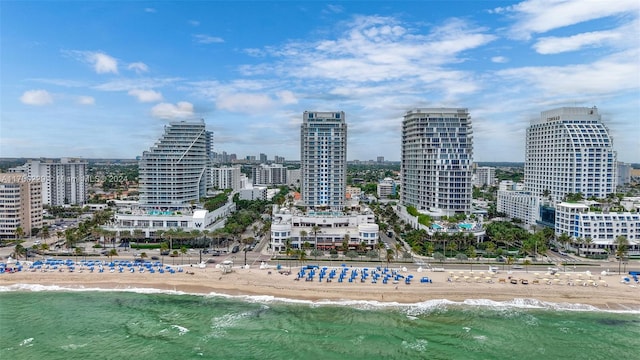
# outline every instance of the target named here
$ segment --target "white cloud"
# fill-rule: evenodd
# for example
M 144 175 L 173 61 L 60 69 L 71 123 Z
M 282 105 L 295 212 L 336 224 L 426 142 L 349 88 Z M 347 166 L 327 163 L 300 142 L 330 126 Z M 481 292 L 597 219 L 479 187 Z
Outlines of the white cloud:
M 225 40 L 219 37 L 216 37 L 204 34 L 194 34 L 193 37 L 195 42 L 203 44 L 219 43 L 223 43 L 224 41 Z
M 95 100 L 93 97 L 89 96 L 78 96 L 77 99 L 77 103 L 81 105 L 93 105 L 95 104 Z
M 328 4 L 324 10 L 323 9 L 323 13 L 338 14 L 343 12 L 344 10 L 343 6 L 337 5 Z
M 271 109 L 274 105 L 273 101 L 267 94 L 243 93 L 235 93 L 231 94 L 222 94 L 217 97 L 216 101 L 216 105 L 218 109 L 234 112 L 249 113 L 257 112 Z
M 532 34 L 541 33 L 596 19 L 627 13 L 636 14 L 640 11 L 640 2 L 636 0 L 617 0 L 613 1 L 591 0 L 527 0 L 509 7 L 496 8 L 493 12 L 510 15 L 517 21 L 511 28 L 509 34 L 516 38 L 529 39 Z
M 506 63 L 510 60 L 509 59 L 503 56 L 495 56 L 491 58 L 491 61 L 495 63 Z
M 599 31 L 582 33 L 566 37 L 545 37 L 539 38 L 533 46 L 536 51 L 541 54 L 554 54 L 579 50 L 586 47 L 596 47 L 609 44 L 619 43 L 628 36 L 636 37 L 638 29 L 633 29 L 633 27 L 627 26 L 620 29 L 609 31 Z M 629 39 L 628 45 L 634 44 L 633 39 Z
M 137 73 L 141 73 L 146 72 L 148 71 L 148 67 L 145 63 L 141 62 L 136 62 L 129 64 L 127 67 L 128 70 L 132 70 L 136 72 Z
M 139 102 L 155 102 L 162 101 L 163 97 L 161 93 L 151 90 L 133 89 L 128 91 L 128 94 L 137 98 Z
M 161 103 L 154 106 L 151 110 L 152 116 L 160 119 L 169 120 L 178 120 L 192 118 L 194 117 L 194 111 L 193 104 L 183 101 L 176 104 L 166 103 Z
M 429 35 L 416 35 L 393 18 L 376 16 L 357 16 L 345 23 L 346 30 L 336 39 L 319 41 L 315 43 L 299 42 L 288 43 L 280 48 L 265 48 L 264 53 L 281 59 L 280 64 L 276 65 L 276 70 L 283 76 L 307 79 L 330 79 L 362 83 L 391 81 L 434 74 L 438 72 L 447 73 L 445 66 L 464 61 L 460 55 L 465 52 L 482 46 L 497 38 L 493 35 L 485 33 L 486 29 L 475 27 L 461 19 L 447 19 L 442 26 L 433 28 Z M 274 66 L 253 65 L 240 68 L 244 75 L 257 75 L 263 73 L 272 73 Z M 249 54 L 259 54 L 255 49 L 250 49 Z
M 189 20 L 188 23 L 192 26 L 196 27 L 200 25 L 200 22 L 196 20 Z
M 44 90 L 30 90 L 24 92 L 20 99 L 23 104 L 30 105 L 39 106 L 51 104 L 53 103 L 53 98 L 48 91 Z
M 96 73 L 100 74 L 107 73 L 111 73 L 118 74 L 118 60 L 111 56 L 103 52 L 97 51 L 88 51 L 70 50 L 68 51 L 63 51 L 63 53 L 71 56 L 79 60 L 87 63 L 91 65 Z
M 519 83 L 523 85 L 528 84 L 533 85 L 542 92 L 548 98 L 553 98 L 557 101 L 557 97 L 572 97 L 589 98 L 596 95 L 601 96 L 614 94 L 618 92 L 633 90 L 640 90 L 640 83 L 629 79 L 637 79 L 640 72 L 640 64 L 637 60 L 640 55 L 640 48 L 615 54 L 601 59 L 592 63 L 562 66 L 544 66 L 515 68 L 497 72 L 498 75 Z
M 151 89 L 166 86 L 178 82 L 182 78 L 146 78 L 124 79 L 121 78 L 91 87 L 96 90 L 107 91 L 127 91 L 140 88 Z
M 99 52 L 93 53 L 88 55 L 87 59 L 92 63 L 95 71 L 99 74 L 107 73 L 111 73 L 118 74 L 118 65 L 116 59 L 106 54 Z
M 293 104 L 297 104 L 298 100 L 295 95 L 291 91 L 285 90 L 286 91 L 281 91 L 276 93 L 276 94 L 282 103 L 286 105 Z

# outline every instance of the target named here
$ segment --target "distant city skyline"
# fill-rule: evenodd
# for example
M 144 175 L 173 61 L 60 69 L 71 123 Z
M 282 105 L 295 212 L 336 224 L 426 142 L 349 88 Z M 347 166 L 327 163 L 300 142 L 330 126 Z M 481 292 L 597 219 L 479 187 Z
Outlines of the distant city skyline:
M 2 50 L 0 54 L 0 157 L 52 158 L 65 157 L 132 159 L 153 146 L 171 120 L 203 120 L 213 133 L 214 151 L 244 156 L 277 156 L 299 161 L 301 112 L 343 110 L 349 119 L 347 160 L 400 160 L 403 114 L 412 109 L 441 107 L 468 108 L 474 125 L 474 162 L 524 162 L 526 129 L 545 110 L 566 106 L 597 106 L 604 124 L 609 127 L 619 162 L 640 163 L 640 4 L 637 0 L 601 1 L 569 0 L 528 0 L 524 1 L 457 1 L 393 2 L 224 2 L 51 2 L 17 1 L 3 2 L 0 15 Z

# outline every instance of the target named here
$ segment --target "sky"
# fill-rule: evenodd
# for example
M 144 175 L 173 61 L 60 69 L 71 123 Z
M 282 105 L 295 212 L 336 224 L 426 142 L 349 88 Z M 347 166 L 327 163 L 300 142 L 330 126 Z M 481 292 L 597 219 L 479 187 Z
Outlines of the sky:
M 474 161 L 524 161 L 526 127 L 544 111 L 565 106 L 597 106 L 612 136 L 619 161 L 640 163 L 640 0 L 527 0 L 523 1 L 228 1 L 36 1 L 0 1 L 0 157 L 43 157 L 134 158 L 155 144 L 170 121 L 205 119 L 208 129 L 214 132 L 214 151 L 244 156 L 282 156 L 290 160 L 300 159 L 300 127 L 303 111 L 345 111 L 348 128 L 348 160 L 371 160 L 383 155 L 386 160 L 400 160 L 402 116 L 410 109 L 436 107 L 468 108 L 473 121 Z

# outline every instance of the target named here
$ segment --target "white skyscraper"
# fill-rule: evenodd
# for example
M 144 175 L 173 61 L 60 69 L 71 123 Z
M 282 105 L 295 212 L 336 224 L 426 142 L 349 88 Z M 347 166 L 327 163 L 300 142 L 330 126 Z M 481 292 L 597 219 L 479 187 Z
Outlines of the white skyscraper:
M 616 155 L 612 146 L 612 139 L 607 128 L 603 123 L 596 107 L 565 107 L 542 112 L 539 120 L 532 121 L 526 133 L 526 148 L 524 178 L 526 188 L 531 194 L 551 199 L 553 203 L 561 202 L 568 193 L 581 193 L 584 198 L 605 198 L 607 194 L 615 192 L 616 180 Z
M 313 112 L 305 111 L 303 115 L 303 122 L 301 126 L 301 185 L 302 199 L 306 206 L 316 208 L 330 208 L 336 210 L 342 210 L 345 203 L 346 180 L 347 128 L 344 112 Z
M 192 202 L 198 202 L 201 198 L 206 196 L 206 191 L 209 175 L 208 169 L 212 138 L 211 133 L 206 131 L 204 120 L 197 122 L 173 122 L 166 126 L 164 135 L 159 140 L 149 151 L 145 151 L 139 163 L 140 207 L 176 209 L 182 208 Z
M 427 109 L 415 109 L 407 112 L 404 117 L 402 131 L 401 176 L 402 180 L 401 191 L 402 204 L 413 206 L 420 211 L 452 215 L 459 213 L 469 213 L 471 209 L 472 191 L 472 174 L 473 152 L 471 119 L 466 108 L 431 108 Z

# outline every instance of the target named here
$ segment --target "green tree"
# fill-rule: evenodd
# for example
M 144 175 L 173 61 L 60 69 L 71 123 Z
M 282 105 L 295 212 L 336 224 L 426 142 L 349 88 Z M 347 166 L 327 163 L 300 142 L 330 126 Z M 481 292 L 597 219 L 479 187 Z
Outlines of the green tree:
M 184 256 L 187 252 L 188 251 L 187 247 L 183 245 L 183 246 L 180 247 L 181 259 L 181 263 L 184 264 Z
M 619 275 L 621 272 L 621 265 L 623 260 L 626 256 L 628 250 L 629 242 L 625 235 L 619 235 L 621 236 L 617 236 L 615 241 L 616 249 L 615 253 L 618 258 L 619 262 Z
M 23 228 L 20 226 L 18 226 L 15 231 L 15 237 L 16 239 L 20 239 L 24 237 L 25 233 Z
M 21 244 L 17 244 L 14 249 L 14 257 L 17 259 L 22 256 L 26 258 L 27 249 Z
M 240 240 L 243 245 L 244 259 L 244 263 L 246 267 L 247 264 L 247 254 L 250 243 L 251 245 L 255 240 L 255 238 L 253 237 L 248 237 Z
M 320 227 L 318 225 L 314 225 L 311 230 L 314 235 L 315 245 L 316 250 L 318 247 L 318 240 L 317 236 L 320 231 Z
M 114 248 L 113 248 L 109 250 L 108 255 L 110 259 L 111 261 L 113 257 L 114 256 L 118 256 L 118 253 L 116 249 Z
M 43 226 L 41 234 L 43 239 L 45 242 L 46 244 L 46 240 L 49 238 L 50 234 L 49 226 L 45 225 L 46 226 Z
M 387 249 L 386 254 L 387 267 L 388 265 L 389 267 L 390 262 L 393 260 L 395 255 L 393 249 Z

